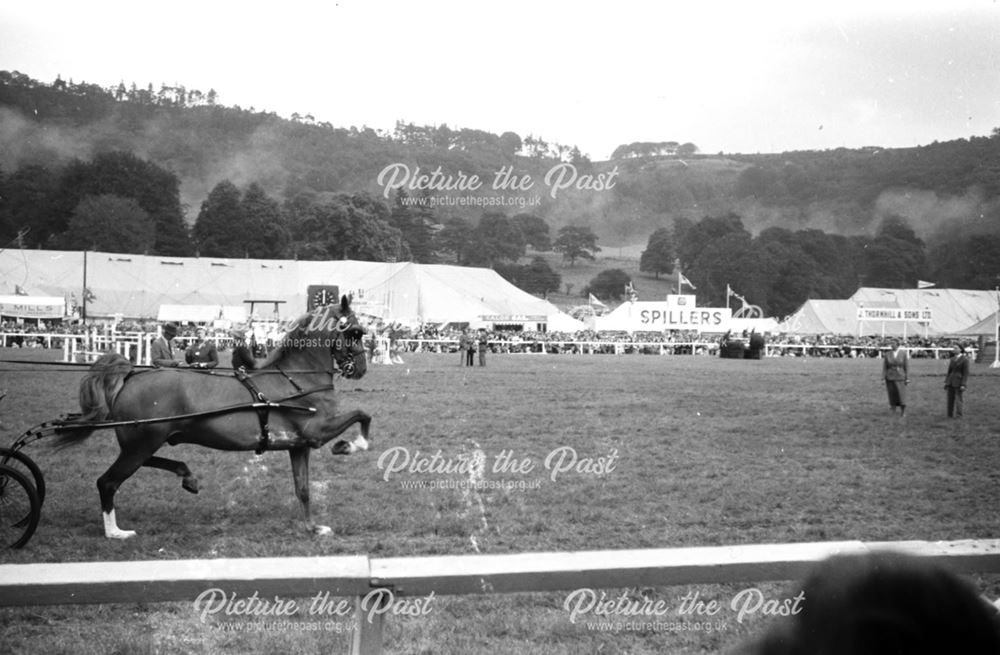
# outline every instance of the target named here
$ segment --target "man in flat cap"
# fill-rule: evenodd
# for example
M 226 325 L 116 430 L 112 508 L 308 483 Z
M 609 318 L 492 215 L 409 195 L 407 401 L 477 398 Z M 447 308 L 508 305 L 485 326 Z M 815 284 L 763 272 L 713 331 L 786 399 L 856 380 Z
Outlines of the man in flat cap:
M 161 335 L 151 343 L 151 360 L 153 365 L 157 367 L 177 367 L 180 363 L 174 359 L 171 342 L 177 336 L 177 326 L 172 323 L 167 323 L 162 326 Z

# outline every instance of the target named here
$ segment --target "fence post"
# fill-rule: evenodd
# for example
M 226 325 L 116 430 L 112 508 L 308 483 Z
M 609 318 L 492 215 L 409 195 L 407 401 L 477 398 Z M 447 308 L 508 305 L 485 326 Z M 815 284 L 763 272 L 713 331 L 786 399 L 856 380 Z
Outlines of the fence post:
M 376 611 L 372 611 L 373 607 L 367 610 L 363 607 L 364 601 L 369 596 L 359 596 L 355 598 L 356 603 L 355 618 L 356 624 L 352 644 L 351 655 L 381 655 L 383 634 L 384 616 L 385 612 L 382 603 L 389 601 L 385 594 L 380 594 L 378 599 L 373 602 L 380 604 Z

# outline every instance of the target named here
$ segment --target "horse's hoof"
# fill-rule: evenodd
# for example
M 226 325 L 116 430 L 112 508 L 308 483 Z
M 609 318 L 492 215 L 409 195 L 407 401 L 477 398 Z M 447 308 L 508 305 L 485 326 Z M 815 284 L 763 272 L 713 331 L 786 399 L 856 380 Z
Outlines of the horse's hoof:
M 324 536 L 332 534 L 332 530 L 330 527 L 322 525 L 312 525 L 311 529 L 314 535 L 319 536 Z
M 136 532 L 131 530 L 115 530 L 117 531 L 107 532 L 106 537 L 110 539 L 116 539 L 123 540 L 131 538 L 136 536 Z
M 198 494 L 199 490 L 199 484 L 197 478 L 191 477 L 185 477 L 182 481 L 182 487 L 187 491 L 193 494 Z

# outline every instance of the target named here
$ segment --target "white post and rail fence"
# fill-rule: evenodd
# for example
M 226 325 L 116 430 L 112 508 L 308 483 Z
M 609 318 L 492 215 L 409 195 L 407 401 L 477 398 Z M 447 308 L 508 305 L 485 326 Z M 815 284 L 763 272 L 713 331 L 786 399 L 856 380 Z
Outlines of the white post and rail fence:
M 932 559 L 959 573 L 1000 573 L 1000 539 L 987 540 L 870 542 L 854 541 L 631 550 L 376 558 L 361 555 L 351 556 L 17 564 L 0 564 L 0 606 L 68 605 L 73 604 L 193 601 L 207 589 L 217 588 L 240 597 L 295 599 L 320 595 L 352 600 L 355 626 L 350 653 L 366 655 L 382 653 L 383 624 L 390 612 L 371 612 L 372 591 L 392 591 L 374 597 L 401 599 L 443 595 L 476 595 L 573 590 L 797 580 L 803 578 L 815 564 L 835 554 L 858 554 L 889 549 Z

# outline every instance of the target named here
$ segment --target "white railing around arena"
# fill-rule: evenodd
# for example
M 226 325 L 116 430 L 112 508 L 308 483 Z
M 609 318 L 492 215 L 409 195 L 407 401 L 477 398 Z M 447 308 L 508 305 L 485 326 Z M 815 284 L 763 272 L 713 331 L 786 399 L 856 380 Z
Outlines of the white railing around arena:
M 375 590 L 389 590 L 394 598 L 446 595 L 563 591 L 567 590 L 791 580 L 800 579 L 818 562 L 833 555 L 895 550 L 940 561 L 957 573 L 1000 573 L 1000 539 L 989 540 L 868 542 L 856 541 L 628 550 L 379 558 L 356 556 L 19 564 L 0 565 L 0 606 L 66 605 L 71 604 L 191 601 L 208 588 L 220 588 L 241 597 L 305 598 L 326 592 L 331 597 L 354 598 L 355 628 L 351 653 L 357 655 L 381 654 L 384 613 L 372 613 L 362 602 Z
M 718 354 L 718 340 L 706 340 L 675 342 L 665 341 L 581 340 L 490 340 L 490 347 L 501 354 L 632 354 L 637 353 L 671 355 Z M 64 355 L 63 361 L 71 362 L 92 361 L 109 350 L 118 352 L 143 365 L 148 365 L 150 345 L 155 336 L 151 333 L 79 334 L 0 332 L 0 346 L 6 347 L 27 342 L 43 344 L 45 348 L 62 348 Z M 765 344 L 764 357 L 787 356 L 828 356 L 835 351 L 842 351 L 843 355 L 871 357 L 880 350 L 880 346 L 867 344 L 829 344 L 785 343 L 776 341 Z M 426 339 L 406 338 L 395 340 L 394 347 L 404 352 L 450 352 L 458 348 L 458 339 Z M 906 347 L 912 356 L 938 359 L 949 356 L 951 347 Z M 221 351 L 232 347 L 233 338 L 224 337 L 210 337 Z M 183 350 L 190 337 L 177 337 L 174 350 Z

